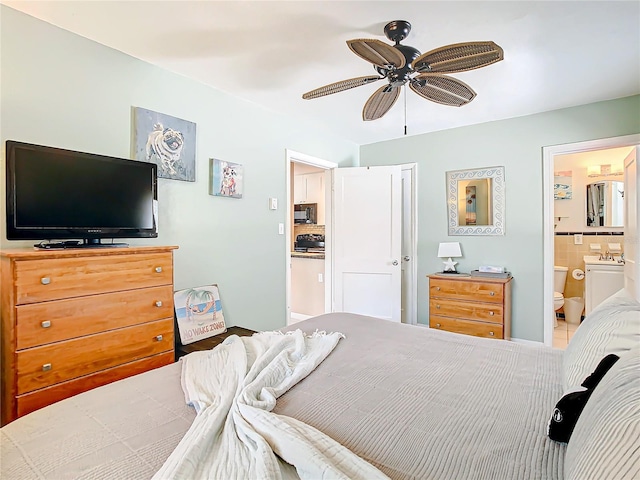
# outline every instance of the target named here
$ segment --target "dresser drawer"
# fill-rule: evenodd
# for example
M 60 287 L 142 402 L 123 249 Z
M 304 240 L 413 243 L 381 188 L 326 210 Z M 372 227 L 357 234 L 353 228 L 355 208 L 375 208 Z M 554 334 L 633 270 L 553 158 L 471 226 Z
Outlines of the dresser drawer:
M 105 370 L 67 381 L 45 388 L 34 391 L 17 397 L 17 416 L 22 416 L 43 407 L 99 386 L 166 365 L 174 363 L 174 352 L 166 352 Z
M 173 331 L 173 316 L 172 318 L 119 329 L 16 352 L 17 395 L 21 394 L 109 368 L 128 362 L 167 351 L 173 351 L 174 344 Z
M 130 255 L 124 254 L 92 257 L 89 262 L 86 257 L 54 258 L 43 262 L 36 260 L 20 260 L 15 262 L 14 277 L 15 299 L 17 305 L 131 289 L 173 284 L 173 271 L 172 252 Z
M 435 298 L 429 301 L 430 311 L 433 315 L 473 320 L 478 320 L 493 323 L 502 324 L 503 320 L 503 307 L 501 304 L 483 303 L 477 303 Z
M 503 325 L 480 322 L 476 322 L 467 320 L 461 320 L 435 316 L 430 316 L 429 325 L 431 328 L 444 330 L 452 332 L 483 337 L 495 338 L 504 339 Z
M 468 300 L 495 303 L 503 303 L 504 296 L 502 283 L 492 283 L 484 281 L 472 281 L 468 280 L 462 281 L 431 278 L 429 283 L 430 293 L 430 297 L 444 297 L 463 300 Z
M 171 285 L 103 294 L 89 297 L 81 297 L 70 299 L 23 305 L 16 307 L 16 349 L 18 350 L 115 329 L 167 318 L 173 317 L 173 289 Z

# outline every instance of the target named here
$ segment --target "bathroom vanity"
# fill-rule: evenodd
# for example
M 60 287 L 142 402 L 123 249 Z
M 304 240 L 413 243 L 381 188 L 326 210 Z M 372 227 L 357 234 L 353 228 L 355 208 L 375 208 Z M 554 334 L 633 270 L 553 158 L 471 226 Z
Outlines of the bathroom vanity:
M 617 256 L 610 260 L 602 260 L 599 256 L 584 256 L 585 268 L 585 316 L 589 313 L 603 301 L 624 287 L 624 263 L 619 262 Z

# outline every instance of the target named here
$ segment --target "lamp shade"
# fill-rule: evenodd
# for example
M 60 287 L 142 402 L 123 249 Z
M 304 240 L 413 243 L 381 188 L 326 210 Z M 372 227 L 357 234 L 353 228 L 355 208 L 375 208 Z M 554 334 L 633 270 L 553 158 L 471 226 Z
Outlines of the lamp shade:
M 443 258 L 450 257 L 448 258 L 455 257 L 461 257 L 462 255 L 460 246 L 460 242 L 443 242 L 439 244 L 438 255 L 436 256 Z

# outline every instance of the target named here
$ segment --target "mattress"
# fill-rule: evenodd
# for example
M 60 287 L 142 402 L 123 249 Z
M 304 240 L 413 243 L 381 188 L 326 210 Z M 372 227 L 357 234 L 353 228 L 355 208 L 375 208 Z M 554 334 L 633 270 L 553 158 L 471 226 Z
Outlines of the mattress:
M 562 352 L 547 348 L 461 335 L 346 313 L 333 313 L 309 319 L 287 329 L 339 331 L 347 336 L 315 371 L 279 399 L 274 412 L 294 417 L 321 430 L 395 479 L 464 479 L 562 478 L 565 447 L 547 438 L 546 425 L 555 404 L 562 394 L 561 375 Z M 162 465 L 191 425 L 196 412 L 186 405 L 180 383 L 180 363 L 176 363 L 98 388 L 57 403 L 27 415 L 0 429 L 1 478 L 104 479 L 150 478 Z

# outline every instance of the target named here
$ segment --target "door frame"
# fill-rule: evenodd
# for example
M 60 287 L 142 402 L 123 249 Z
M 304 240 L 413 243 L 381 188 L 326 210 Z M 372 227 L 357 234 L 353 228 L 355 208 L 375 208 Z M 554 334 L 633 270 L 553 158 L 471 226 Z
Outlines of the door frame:
M 408 305 L 403 305 L 405 312 L 406 323 L 416 325 L 417 323 L 418 300 L 417 285 L 417 243 L 418 221 L 418 209 L 417 194 L 418 190 L 417 181 L 418 176 L 417 171 L 418 166 L 417 163 L 401 164 L 401 171 L 410 171 L 411 189 L 408 193 L 409 197 L 410 211 L 410 247 L 409 274 L 410 280 L 407 290 L 407 301 Z M 403 207 L 406 193 L 403 191 Z
M 553 300 L 554 262 L 554 187 L 554 166 L 555 156 L 636 145 L 640 144 L 640 134 L 633 134 L 624 136 L 613 137 L 595 140 L 543 147 L 543 288 L 543 310 L 544 344 L 551 347 L 553 343 L 553 336 L 555 312 Z
M 330 170 L 339 167 L 337 163 L 318 158 L 289 149 L 285 149 L 286 175 L 286 195 L 285 210 L 286 214 L 285 229 L 285 274 L 286 280 L 285 285 L 285 325 L 291 325 L 291 250 L 290 245 L 293 228 L 292 193 L 293 180 L 291 177 L 292 163 L 300 163 L 316 167 L 325 170 L 324 192 L 325 196 L 325 239 L 331 239 L 332 211 L 332 188 Z M 325 287 L 325 313 L 332 312 L 332 272 L 331 268 L 332 260 L 331 241 L 325 241 L 324 283 Z

